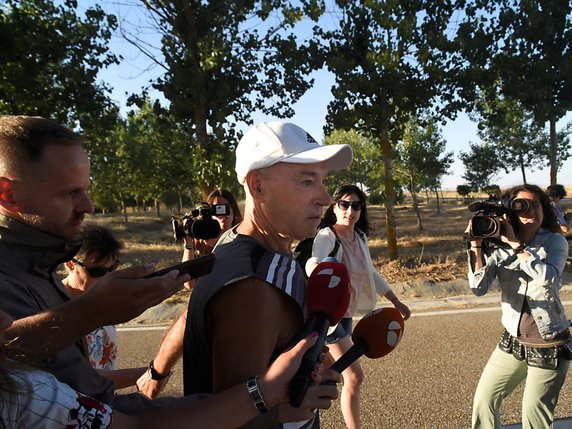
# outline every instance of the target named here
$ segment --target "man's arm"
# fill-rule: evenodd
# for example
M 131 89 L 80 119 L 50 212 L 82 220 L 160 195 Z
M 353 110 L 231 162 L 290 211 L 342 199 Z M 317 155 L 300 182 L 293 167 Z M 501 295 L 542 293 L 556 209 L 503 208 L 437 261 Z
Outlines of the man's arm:
M 288 343 L 302 328 L 300 313 L 295 302 L 278 289 L 259 279 L 249 278 L 225 288 L 216 295 L 209 305 L 207 317 L 213 331 L 213 384 L 215 393 L 238 383 L 253 375 L 262 373 L 267 369 L 275 349 Z
M 187 306 L 184 311 L 166 332 L 156 356 L 153 361 L 153 366 L 158 375 L 166 377 L 160 380 L 154 380 L 145 373 L 137 380 L 137 387 L 139 392 L 153 399 L 159 395 L 165 386 L 169 377 L 167 377 L 172 368 L 182 355 L 183 351 L 183 344 L 186 321 L 187 313 Z
M 177 276 L 176 270 L 162 276 L 148 279 L 140 278 L 154 271 L 154 264 L 149 264 L 110 273 L 97 282 L 83 294 L 69 301 L 34 315 L 15 320 L 12 326 L 4 332 L 4 338 L 10 342 L 10 347 L 24 353 L 39 358 L 51 355 L 73 343 L 96 328 L 102 326 L 123 323 L 136 317 L 148 308 L 154 306 L 181 289 L 185 281 L 189 279 L 188 275 Z

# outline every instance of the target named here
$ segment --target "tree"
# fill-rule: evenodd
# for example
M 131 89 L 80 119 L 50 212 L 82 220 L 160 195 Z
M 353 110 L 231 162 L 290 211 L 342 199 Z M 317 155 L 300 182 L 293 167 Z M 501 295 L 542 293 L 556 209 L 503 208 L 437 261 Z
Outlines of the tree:
M 464 201 L 466 201 L 469 197 L 472 191 L 472 187 L 466 184 L 462 184 L 457 186 L 456 190 L 457 194 L 463 197 Z
M 117 57 L 109 52 L 107 45 L 116 23 L 114 16 L 105 14 L 98 4 L 87 9 L 81 18 L 76 12 L 77 2 L 70 0 L 55 3 L 47 0 L 6 0 L 0 7 L 0 113 L 11 114 L 39 115 L 70 126 L 93 127 L 112 106 L 107 96 L 108 86 L 97 81 L 97 74 L 103 68 L 118 61 Z
M 354 129 L 348 130 L 334 130 L 329 135 L 324 138 L 323 144 L 327 145 L 332 144 L 347 144 L 352 147 L 354 155 L 352 163 L 349 167 L 341 171 L 331 172 L 328 181 L 330 185 L 328 190 L 332 191 L 339 185 L 344 183 L 355 184 L 367 190 L 373 190 L 376 186 L 377 178 L 373 167 L 382 163 L 381 157 L 374 141 L 367 137 L 362 135 Z
M 474 192 L 479 191 L 490 185 L 492 178 L 496 176 L 503 167 L 502 161 L 499 157 L 498 153 L 494 146 L 485 143 L 481 144 L 470 143 L 470 152 L 461 152 L 459 156 L 463 163 L 465 168 L 465 172 L 462 176 L 471 187 Z
M 205 197 L 211 185 L 206 179 L 210 171 L 223 170 L 225 166 L 217 162 L 229 158 L 229 147 L 236 139 L 234 124 L 227 124 L 228 117 L 251 124 L 250 113 L 258 108 L 282 118 L 293 115 L 292 105 L 314 82 L 306 76 L 314 68 L 321 65 L 320 56 L 312 43 L 301 44 L 290 31 L 306 13 L 316 18 L 322 11 L 317 0 L 309 0 L 303 4 L 303 9 L 281 1 L 244 1 L 213 0 L 206 2 L 168 2 L 156 0 L 145 0 L 144 4 L 150 13 L 153 25 L 162 36 L 161 56 L 149 56 L 165 69 L 165 74 L 152 84 L 169 100 L 172 113 L 179 122 L 191 122 L 194 132 L 194 154 L 200 186 Z M 134 36 L 126 36 L 138 47 L 143 43 Z M 276 24 L 269 21 L 274 16 L 279 20 Z
M 92 183 L 90 193 L 97 207 L 108 209 L 120 206 L 127 222 L 127 206 L 130 201 L 141 206 L 152 200 L 160 216 L 159 205 L 169 195 L 191 194 L 194 185 L 193 178 L 193 165 L 188 134 L 182 125 L 177 123 L 159 103 L 147 100 L 139 110 L 133 110 L 129 112 L 126 120 L 118 120 L 113 129 L 94 142 L 89 139 L 85 143 L 92 162 Z
M 444 153 L 446 143 L 440 132 L 435 118 L 429 118 L 423 123 L 411 119 L 406 126 L 402 140 L 397 145 L 398 158 L 396 164 L 396 170 L 398 174 L 406 178 L 405 182 L 413 200 L 413 205 L 417 220 L 419 230 L 424 230 L 417 196 L 418 192 L 424 188 L 436 189 L 442 175 L 446 174 L 453 160 L 453 153 Z
M 522 105 L 513 99 L 499 97 L 495 98 L 490 97 L 478 104 L 481 118 L 479 125 L 479 136 L 483 141 L 496 148 L 498 155 L 502 160 L 501 166 L 507 174 L 517 169 L 521 171 L 523 183 L 527 183 L 526 176 L 526 171 L 533 171 L 534 167 L 544 165 L 546 158 L 545 142 L 543 138 L 542 127 L 535 122 L 532 113 L 527 111 Z
M 445 50 L 449 47 L 446 32 L 453 10 L 452 1 L 387 2 L 375 1 L 344 0 L 336 2 L 341 16 L 339 28 L 317 33 L 323 39 L 327 57 L 326 61 L 328 69 L 334 73 L 336 81 L 332 91 L 335 99 L 328 105 L 328 130 L 335 128 L 354 129 L 378 141 L 383 158 L 384 183 L 389 257 L 395 260 L 398 256 L 394 208 L 393 147 L 401 138 L 404 126 L 410 118 L 432 107 L 439 106 L 436 102 L 439 97 L 447 101 L 451 96 L 451 75 L 453 67 Z M 439 105 L 449 108 L 448 103 Z
M 572 24 L 571 20 L 572 4 L 567 0 L 544 0 L 536 1 L 502 0 L 490 1 L 474 0 L 468 2 L 466 18 L 459 28 L 458 41 L 465 59 L 472 64 L 470 74 L 482 79 L 476 83 L 471 79 L 467 79 L 468 86 L 478 87 L 494 93 L 493 85 L 499 84 L 502 96 L 519 101 L 526 110 L 533 112 L 536 123 L 549 123 L 550 154 L 549 159 L 551 184 L 557 183 L 558 157 L 556 122 L 572 108 L 572 65 Z

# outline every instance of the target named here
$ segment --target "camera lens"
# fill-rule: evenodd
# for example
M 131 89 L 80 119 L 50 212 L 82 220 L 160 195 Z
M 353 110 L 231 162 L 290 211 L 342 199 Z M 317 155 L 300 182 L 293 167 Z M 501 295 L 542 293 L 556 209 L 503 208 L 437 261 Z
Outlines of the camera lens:
M 475 237 L 493 237 L 498 235 L 499 230 L 500 226 L 497 219 L 491 216 L 476 216 L 472 218 L 471 234 Z
M 529 209 L 529 204 L 528 200 L 521 198 L 516 198 L 518 199 L 514 199 L 511 203 L 511 207 L 514 212 L 518 215 L 522 215 L 526 213 Z

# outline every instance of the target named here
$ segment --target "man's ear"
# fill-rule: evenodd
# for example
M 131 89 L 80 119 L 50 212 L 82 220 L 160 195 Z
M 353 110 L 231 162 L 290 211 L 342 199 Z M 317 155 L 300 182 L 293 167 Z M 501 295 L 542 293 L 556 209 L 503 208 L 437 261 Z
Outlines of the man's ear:
M 258 170 L 252 170 L 247 173 L 245 180 L 248 190 L 250 194 L 255 200 L 259 199 L 263 192 L 263 174 Z
M 6 210 L 13 212 L 18 211 L 18 206 L 14 195 L 13 188 L 14 183 L 11 179 L 4 177 L 0 177 L 0 206 Z

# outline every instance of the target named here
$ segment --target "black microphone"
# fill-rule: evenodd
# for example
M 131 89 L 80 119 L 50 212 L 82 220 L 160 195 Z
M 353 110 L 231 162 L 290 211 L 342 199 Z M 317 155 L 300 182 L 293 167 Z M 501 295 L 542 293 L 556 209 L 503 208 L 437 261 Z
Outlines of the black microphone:
M 317 331 L 318 335 L 317 341 L 304 355 L 300 367 L 291 382 L 289 402 L 294 407 L 300 407 L 308 388 L 312 383 L 311 373 L 323 350 L 329 326 L 337 325 L 347 310 L 350 297 L 350 283 L 348 271 L 345 265 L 337 262 L 321 262 L 310 275 L 306 291 L 306 307 L 310 317 L 308 325 L 307 332 Z
M 371 359 L 382 357 L 393 351 L 400 341 L 404 331 L 404 321 L 400 311 L 393 307 L 386 307 L 371 312 L 364 316 L 356 325 L 351 337 L 354 343 L 330 368 L 340 373 L 344 371 L 348 366 L 364 354 Z

